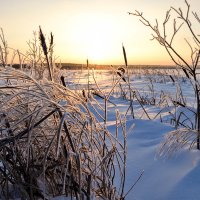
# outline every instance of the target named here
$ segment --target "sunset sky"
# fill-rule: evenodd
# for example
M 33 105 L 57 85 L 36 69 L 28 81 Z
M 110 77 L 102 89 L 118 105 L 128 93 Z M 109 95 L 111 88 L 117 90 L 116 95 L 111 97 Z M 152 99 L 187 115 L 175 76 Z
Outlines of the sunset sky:
M 165 11 L 172 6 L 185 8 L 184 0 L 94 0 L 36 0 L 32 1 L 28 0 L 0 0 L 0 25 L 4 30 L 7 41 L 9 46 L 20 50 L 25 53 L 27 48 L 26 42 L 32 38 L 33 31 L 37 31 L 40 24 L 44 32 L 47 36 L 52 31 L 55 38 L 55 53 L 62 62 L 84 63 L 87 58 L 93 63 L 106 64 L 123 64 L 122 42 L 126 49 L 129 64 L 168 64 L 172 64 L 171 60 L 163 48 L 155 41 L 150 41 L 152 31 L 139 22 L 138 18 L 127 14 L 127 12 L 134 12 L 134 10 L 142 11 L 147 18 L 153 22 L 157 18 L 161 23 L 165 16 Z M 200 4 L 200 0 L 187 0 L 191 5 L 191 9 L 199 13 Z M 180 46 L 184 53 L 188 47 L 184 46 L 184 43 L 180 42 Z

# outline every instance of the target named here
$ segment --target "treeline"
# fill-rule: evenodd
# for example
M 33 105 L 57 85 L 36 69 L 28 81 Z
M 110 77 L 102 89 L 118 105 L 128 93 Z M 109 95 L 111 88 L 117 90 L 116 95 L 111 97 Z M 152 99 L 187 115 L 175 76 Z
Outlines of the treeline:
M 61 69 L 70 70 L 85 70 L 87 69 L 87 65 L 85 64 L 67 63 L 61 63 L 61 65 L 58 63 L 56 63 L 56 66 L 59 67 L 61 66 Z M 128 67 L 131 69 L 164 69 L 162 68 L 169 69 L 175 69 L 175 66 L 159 65 L 129 65 Z M 123 67 L 125 66 L 121 65 L 103 65 L 93 64 L 89 64 L 89 69 L 102 70 L 109 70 L 113 68 L 118 69 L 116 68 Z M 12 67 L 16 69 L 20 69 L 20 67 L 25 68 L 29 68 L 29 65 L 23 64 L 21 67 L 20 64 L 13 64 Z M 198 67 L 199 69 L 199 66 Z

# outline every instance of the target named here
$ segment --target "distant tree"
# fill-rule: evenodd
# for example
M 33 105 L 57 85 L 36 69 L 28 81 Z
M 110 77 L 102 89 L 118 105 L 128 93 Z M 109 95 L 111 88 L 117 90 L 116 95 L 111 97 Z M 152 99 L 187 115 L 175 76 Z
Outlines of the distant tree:
M 153 32 L 152 36 L 153 36 L 152 40 L 158 41 L 161 46 L 163 46 L 174 63 L 181 68 L 187 77 L 192 82 L 195 94 L 196 100 L 196 115 L 195 126 L 197 135 L 196 139 L 197 149 L 200 149 L 200 83 L 197 76 L 199 74 L 197 70 L 199 62 L 200 54 L 200 35 L 197 34 L 194 24 L 200 25 L 200 19 L 197 13 L 190 10 L 190 4 L 185 0 L 186 10 L 184 12 L 182 8 L 178 8 L 171 7 L 166 13 L 165 19 L 162 23 L 162 26 L 159 26 L 158 20 L 156 20 L 154 25 L 148 20 L 144 17 L 143 13 L 136 10 L 135 12 L 129 12 L 129 14 L 138 17 L 143 24 L 151 29 Z M 186 59 L 186 57 L 181 54 L 180 49 L 180 43 L 178 44 L 174 42 L 175 38 L 180 39 L 181 35 L 179 30 L 185 27 L 187 31 L 187 39 L 189 36 L 193 40 L 184 39 L 190 50 L 190 60 Z M 169 23 L 172 22 L 171 27 L 170 29 Z M 175 17 L 172 17 L 175 13 Z

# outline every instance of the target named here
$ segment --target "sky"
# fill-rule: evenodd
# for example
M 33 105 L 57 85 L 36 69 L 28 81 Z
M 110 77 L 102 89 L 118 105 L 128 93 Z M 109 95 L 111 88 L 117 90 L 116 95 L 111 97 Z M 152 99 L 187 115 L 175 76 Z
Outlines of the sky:
M 95 0 L 6 0 L 0 0 L 0 27 L 3 28 L 8 45 L 25 53 L 28 48 L 27 42 L 33 38 L 33 31 L 38 31 L 39 24 L 47 37 L 52 32 L 54 36 L 55 46 L 55 54 L 60 57 L 57 59 L 62 62 L 77 63 L 85 63 L 88 58 L 90 63 L 103 64 L 123 64 L 122 42 L 125 47 L 129 64 L 144 65 L 169 65 L 174 64 L 166 52 L 156 41 L 151 41 L 152 35 L 152 31 L 141 23 L 137 17 L 128 14 L 127 12 L 133 12 L 137 10 L 141 11 L 150 21 L 155 22 L 156 18 L 161 24 L 165 16 L 165 12 L 172 6 L 177 8 L 181 7 L 185 8 L 184 0 Z M 191 5 L 191 9 L 199 13 L 200 4 L 200 0 L 187 0 Z M 178 38 L 176 42 L 179 49 L 185 55 L 187 48 L 182 41 Z

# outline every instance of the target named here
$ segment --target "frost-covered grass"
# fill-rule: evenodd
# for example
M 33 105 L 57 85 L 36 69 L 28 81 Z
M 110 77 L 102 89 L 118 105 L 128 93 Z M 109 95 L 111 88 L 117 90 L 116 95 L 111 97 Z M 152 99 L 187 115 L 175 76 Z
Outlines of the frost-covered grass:
M 148 119 L 138 101 L 134 98 L 134 109 L 135 119 L 132 119 L 130 112 L 126 113 L 129 106 L 127 94 L 128 92 L 126 84 L 121 80 L 121 87 L 118 85 L 113 92 L 110 101 L 115 104 L 108 104 L 108 108 L 107 127 L 112 134 L 115 135 L 116 129 L 115 114 L 117 108 L 122 118 L 126 115 L 127 145 L 127 153 L 126 192 L 142 173 L 143 175 L 131 191 L 127 194 L 126 199 L 139 199 L 143 200 L 148 199 L 171 199 L 175 200 L 182 199 L 198 199 L 198 189 L 200 175 L 199 171 L 200 165 L 200 156 L 199 151 L 195 149 L 196 135 L 195 131 L 191 132 L 193 130 L 195 121 L 195 98 L 191 83 L 182 73 L 176 70 L 167 70 L 163 69 L 158 71 L 138 70 L 133 71 L 131 77 L 131 86 L 144 100 L 143 105 L 151 120 Z M 117 74 L 113 75 L 112 70 L 109 71 L 90 71 L 90 84 L 91 92 L 98 89 L 95 84 L 93 78 L 95 78 L 99 88 L 107 92 L 117 78 Z M 66 82 L 71 89 L 78 91 L 87 88 L 87 71 L 66 71 Z M 104 102 L 101 97 L 95 97 L 99 104 L 103 106 Z M 118 131 L 118 139 L 122 136 L 120 129 Z M 168 76 L 173 74 L 174 81 Z M 180 103 L 179 106 L 176 102 Z
M 14 70 L 9 67 L 7 68 L 1 68 L 0 79 L 1 83 L 0 88 L 0 105 L 1 103 L 0 121 L 0 197 L 8 199 L 23 198 L 31 199 L 40 198 L 45 198 L 50 199 L 62 195 L 71 196 L 77 199 L 83 198 L 118 199 L 124 196 L 126 155 L 126 145 L 125 130 L 123 131 L 124 135 L 122 142 L 108 131 L 106 125 L 107 121 L 106 119 L 107 111 L 99 106 L 100 110 L 104 110 L 100 118 L 104 120 L 104 124 L 96 117 L 94 111 L 96 107 L 89 103 L 91 100 L 84 97 L 81 93 L 75 92 L 63 86 L 59 83 L 49 81 L 45 78 L 39 81 L 19 70 Z M 120 172 L 119 187 L 115 187 L 116 172 Z M 125 126 L 125 122 L 118 120 L 118 128 Z
M 134 118 L 131 112 L 129 98 L 130 90 L 126 82 L 126 75 L 120 76 L 113 68 L 109 71 L 89 71 L 89 81 L 88 77 L 88 71 L 61 71 L 60 74 L 65 76 L 65 81 L 67 88 L 62 86 L 59 82 L 54 83 L 45 79 L 36 80 L 23 72 L 14 70 L 9 69 L 1 69 L 0 77 L 1 81 L 0 93 L 1 101 L 1 137 L 0 141 L 1 171 L 1 198 L 17 198 L 22 197 L 26 198 L 69 199 L 71 195 L 76 199 L 80 198 L 80 194 L 86 198 L 95 199 L 119 199 L 123 197 L 128 200 L 137 199 L 198 199 L 199 162 L 200 158 L 199 151 L 195 149 L 196 136 L 193 127 L 195 123 L 195 111 L 194 96 L 190 81 L 181 74 L 163 70 L 152 71 L 140 70 L 130 71 L 131 91 L 133 95 L 133 104 Z M 169 77 L 172 73 L 175 81 Z

